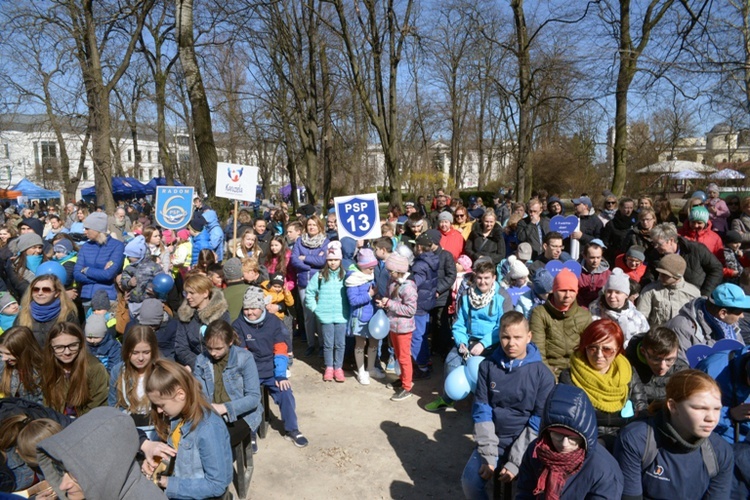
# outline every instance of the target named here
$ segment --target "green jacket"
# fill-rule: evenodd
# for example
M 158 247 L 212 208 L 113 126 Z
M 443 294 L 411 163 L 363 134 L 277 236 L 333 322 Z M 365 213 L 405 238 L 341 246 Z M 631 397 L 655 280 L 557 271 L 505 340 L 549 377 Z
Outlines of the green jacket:
M 552 305 L 548 299 L 543 306 L 535 307 L 532 311 L 530 321 L 530 327 L 533 334 L 533 340 L 539 350 L 543 360 L 550 368 L 557 378 L 561 371 L 569 367 L 569 361 L 570 357 L 579 343 L 581 334 L 592 321 L 592 317 L 588 310 L 581 307 L 575 301 L 568 311 L 563 312 Z

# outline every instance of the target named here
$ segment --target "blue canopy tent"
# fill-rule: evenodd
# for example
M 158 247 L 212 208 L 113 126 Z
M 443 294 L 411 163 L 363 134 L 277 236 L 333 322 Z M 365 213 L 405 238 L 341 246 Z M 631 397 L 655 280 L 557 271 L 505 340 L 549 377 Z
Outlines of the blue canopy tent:
M 167 185 L 165 177 L 159 177 L 154 178 L 145 185 L 155 191 L 156 186 L 165 186 Z M 176 186 L 183 186 L 185 185 L 175 179 L 174 184 Z
M 116 200 L 125 199 L 129 199 L 142 197 L 148 195 L 153 195 L 155 191 L 154 187 L 149 187 L 136 179 L 131 177 L 112 177 L 112 184 L 113 196 Z M 84 200 L 89 201 L 96 199 L 96 190 L 94 186 L 82 190 L 81 194 Z
M 20 191 L 25 198 L 32 199 L 46 200 L 51 199 L 60 199 L 61 197 L 60 191 L 48 190 L 42 187 L 36 185 L 27 179 L 25 178 L 9 190 L 14 191 Z

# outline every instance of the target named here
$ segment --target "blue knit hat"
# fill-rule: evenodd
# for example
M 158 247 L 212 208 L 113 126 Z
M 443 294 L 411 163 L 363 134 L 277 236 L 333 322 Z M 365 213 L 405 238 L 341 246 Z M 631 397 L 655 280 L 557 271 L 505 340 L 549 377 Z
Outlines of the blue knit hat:
M 551 293 L 553 286 L 553 282 L 554 280 L 551 274 L 544 268 L 539 268 L 535 273 L 532 282 L 533 291 L 538 295 L 546 294 Z
M 131 240 L 125 247 L 124 251 L 124 255 L 137 261 L 142 260 L 145 256 L 147 252 L 147 248 L 144 236 L 140 235 Z

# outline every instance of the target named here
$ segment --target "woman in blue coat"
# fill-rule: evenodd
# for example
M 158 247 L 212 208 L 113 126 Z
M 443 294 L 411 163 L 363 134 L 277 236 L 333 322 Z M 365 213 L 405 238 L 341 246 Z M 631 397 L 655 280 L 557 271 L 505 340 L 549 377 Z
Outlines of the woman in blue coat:
M 252 353 L 237 346 L 238 338 L 230 324 L 223 320 L 217 320 L 208 325 L 204 339 L 205 351 L 197 358 L 194 376 L 200 383 L 204 394 L 216 412 L 224 418 L 233 448 L 243 441 L 252 432 L 256 431 L 262 420 L 262 408 L 260 396 L 260 387 L 258 371 Z
M 74 279 L 81 286 L 80 297 L 84 304 L 90 302 L 95 292 L 101 289 L 105 290 L 110 301 L 117 301 L 117 292 L 115 286 L 115 278 L 122 272 L 124 260 L 124 244 L 106 234 L 108 222 L 107 215 L 102 212 L 97 212 L 88 216 L 83 222 L 88 240 L 80 247 L 74 270 Z
M 312 355 L 315 349 L 315 341 L 318 324 L 314 313 L 304 306 L 307 287 L 310 279 L 326 266 L 327 249 L 329 241 L 326 237 L 322 220 L 314 215 L 307 220 L 305 227 L 306 231 L 296 241 L 293 246 L 290 264 L 297 273 L 297 288 L 303 308 L 304 321 L 308 347 L 306 355 Z
M 517 500 L 533 500 L 539 498 L 548 498 L 564 500 L 597 499 L 620 499 L 623 491 L 623 477 L 618 464 L 605 448 L 597 443 L 597 423 L 594 409 L 584 391 L 574 386 L 559 384 L 551 392 L 545 405 L 539 437 L 530 444 L 524 456 L 519 473 Z

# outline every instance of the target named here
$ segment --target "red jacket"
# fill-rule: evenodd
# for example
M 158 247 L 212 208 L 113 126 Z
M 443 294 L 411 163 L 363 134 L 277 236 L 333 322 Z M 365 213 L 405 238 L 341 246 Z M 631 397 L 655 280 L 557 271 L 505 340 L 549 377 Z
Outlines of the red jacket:
M 723 258 L 723 251 L 724 247 L 720 236 L 712 230 L 712 223 L 710 220 L 702 231 L 694 231 L 690 225 L 689 221 L 686 220 L 681 229 L 677 232 L 686 239 L 704 244 L 721 262 Z
M 444 249 L 448 251 L 453 255 L 454 261 L 462 254 L 465 242 L 461 232 L 451 227 L 451 229 L 446 233 L 441 232 L 441 237 L 440 246 Z
M 625 262 L 625 254 L 621 254 L 616 257 L 615 262 L 615 267 L 620 268 L 632 280 L 639 283 L 645 274 L 648 266 L 644 262 L 634 270 L 630 269 Z
M 607 262 L 603 260 L 599 267 L 592 272 L 587 271 L 583 263 L 583 258 L 580 262 L 582 269 L 581 274 L 578 281 L 579 285 L 577 300 L 579 306 L 586 308 L 599 297 L 600 292 L 606 284 L 609 278 L 611 271 Z

